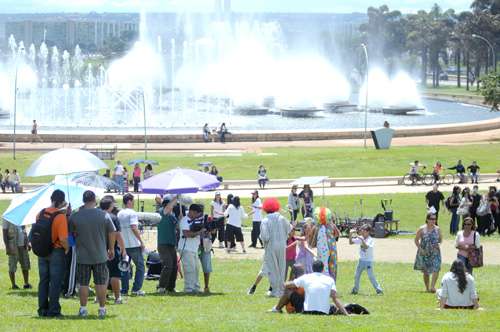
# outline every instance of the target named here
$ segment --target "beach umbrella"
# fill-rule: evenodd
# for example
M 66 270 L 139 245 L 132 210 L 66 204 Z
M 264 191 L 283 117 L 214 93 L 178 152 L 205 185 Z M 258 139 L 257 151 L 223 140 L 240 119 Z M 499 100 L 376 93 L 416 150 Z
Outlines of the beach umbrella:
M 99 188 L 104 189 L 108 191 L 113 190 L 120 190 L 120 185 L 116 182 L 109 178 L 98 174 L 94 172 L 85 172 L 76 174 L 70 176 L 69 180 L 74 183 L 83 185 L 84 186 Z
M 84 186 L 71 183 L 67 184 L 62 182 L 55 181 L 38 188 L 33 191 L 19 195 L 13 198 L 9 206 L 4 213 L 2 217 L 9 222 L 18 226 L 31 224 L 35 223 L 37 214 L 44 208 L 50 207 L 51 203 L 50 197 L 56 189 L 62 190 L 66 195 L 66 200 L 70 203 L 72 208 L 75 209 L 79 207 L 83 204 L 82 198 L 83 194 L 86 190 L 91 190 L 95 191 L 97 195 L 102 195 L 102 190 L 100 192 L 94 188 Z
M 100 159 L 88 151 L 77 149 L 62 148 L 45 153 L 32 163 L 25 173 L 26 176 L 33 177 L 52 175 L 61 175 L 84 172 L 96 171 L 103 168 L 108 168 L 108 166 Z
M 129 165 L 131 166 L 137 164 L 147 164 L 156 165 L 160 164 L 158 162 L 154 160 L 137 159 L 135 160 L 129 161 L 128 164 Z
M 215 176 L 195 170 L 188 169 L 176 168 L 153 176 L 141 182 L 141 188 L 144 193 L 161 194 L 174 194 L 195 193 L 199 191 L 206 191 L 217 188 L 220 184 L 220 183 Z

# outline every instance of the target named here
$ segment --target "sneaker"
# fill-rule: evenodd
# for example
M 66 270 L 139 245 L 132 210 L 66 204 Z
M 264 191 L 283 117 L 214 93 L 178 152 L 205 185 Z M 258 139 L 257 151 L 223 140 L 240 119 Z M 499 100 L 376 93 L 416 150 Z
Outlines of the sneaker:
M 383 295 L 383 293 L 384 295 L 383 290 L 377 290 L 376 293 L 378 295 Z
M 278 310 L 275 305 L 273 308 L 267 311 L 267 312 L 272 313 L 283 313 L 282 310 Z
M 358 293 L 358 291 L 356 289 L 352 289 L 351 294 L 353 295 L 357 295 Z
M 272 292 L 273 291 L 269 290 L 266 292 L 266 296 L 271 297 L 272 293 Z
M 132 291 L 132 296 L 145 296 L 145 292 L 141 290 L 137 290 L 139 291 Z
M 20 289 L 19 286 L 18 287 L 15 283 L 11 288 L 13 290 L 19 290 Z
M 253 285 L 248 289 L 247 294 L 248 295 L 252 295 L 254 294 L 256 290 L 256 286 L 254 285 Z
M 32 285 L 28 283 L 29 284 L 25 284 L 23 287 L 23 289 L 32 289 Z
M 242 253 L 246 253 L 246 250 L 244 249 L 243 248 Z
M 162 287 L 158 287 L 157 289 L 157 293 L 160 294 L 166 294 L 166 289 Z
M 123 300 L 120 296 L 119 298 L 114 300 L 114 304 L 117 305 L 123 304 Z
M 99 308 L 98 311 L 98 318 L 100 319 L 104 319 L 106 315 L 106 309 L 104 308 Z
M 78 316 L 81 317 L 87 317 L 88 315 L 88 310 L 85 308 L 80 308 L 79 311 Z

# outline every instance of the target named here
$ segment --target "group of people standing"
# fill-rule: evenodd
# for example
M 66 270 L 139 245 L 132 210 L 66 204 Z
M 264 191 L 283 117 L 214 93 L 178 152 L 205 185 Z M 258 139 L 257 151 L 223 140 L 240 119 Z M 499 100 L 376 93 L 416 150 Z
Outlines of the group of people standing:
M 152 164 L 147 163 L 143 171 L 138 163 L 135 163 L 132 172 L 132 176 L 131 180 L 127 167 L 125 166 L 118 160 L 115 165 L 112 173 L 109 169 L 105 172 L 104 176 L 109 178 L 113 180 L 116 184 L 118 188 L 114 188 L 116 192 L 123 194 L 129 192 L 129 184 L 133 185 L 133 191 L 137 193 L 139 190 L 139 185 L 142 180 L 146 180 L 154 175 Z

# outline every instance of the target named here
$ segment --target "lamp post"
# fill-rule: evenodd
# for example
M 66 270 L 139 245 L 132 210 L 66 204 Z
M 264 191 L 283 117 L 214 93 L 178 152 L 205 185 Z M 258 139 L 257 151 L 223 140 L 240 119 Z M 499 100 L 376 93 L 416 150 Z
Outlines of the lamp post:
M 366 65 L 366 78 L 365 99 L 365 108 L 364 129 L 364 147 L 366 150 L 367 146 L 367 122 L 368 104 L 369 74 L 369 61 L 367 47 L 363 42 L 361 45 L 362 49 L 363 47 L 365 57 Z
M 144 151 L 145 159 L 146 161 L 148 157 L 147 156 L 147 135 L 146 116 L 146 109 L 145 96 L 145 92 L 143 88 L 142 91 L 142 98 L 143 114 L 144 132 Z
M 474 38 L 480 39 L 487 43 L 487 44 L 491 50 L 492 54 L 493 63 L 494 67 L 494 72 L 496 72 L 497 68 L 496 56 L 494 47 L 491 42 L 487 39 L 481 36 L 476 34 L 474 34 L 470 35 Z
M 17 106 L 17 95 L 18 87 L 17 89 L 18 73 L 18 66 L 16 62 L 15 74 L 14 83 L 14 102 L 13 109 L 14 113 L 13 124 L 13 160 L 16 160 L 16 126 Z

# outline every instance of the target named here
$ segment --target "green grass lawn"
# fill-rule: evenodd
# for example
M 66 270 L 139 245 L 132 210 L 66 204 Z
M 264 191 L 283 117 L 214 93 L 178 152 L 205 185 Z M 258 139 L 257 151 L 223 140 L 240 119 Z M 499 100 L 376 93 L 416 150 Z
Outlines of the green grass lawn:
M 98 304 L 88 304 L 90 316 L 86 319 L 76 317 L 79 306 L 78 299 L 61 299 L 63 313 L 67 316 L 61 320 L 41 319 L 36 316 L 37 302 L 36 292 L 37 278 L 36 258 L 32 257 L 31 281 L 35 287 L 32 291 L 11 291 L 8 279 L 6 257 L 2 251 L 0 258 L 0 310 L 2 314 L 0 330 L 5 331 L 121 331 L 270 331 L 374 331 L 378 330 L 395 331 L 469 331 L 474 330 L 493 331 L 498 329 L 498 319 L 500 312 L 498 301 L 500 294 L 497 283 L 498 267 L 484 267 L 475 271 L 480 301 L 485 311 L 465 311 L 461 310 L 437 311 L 435 296 L 424 292 L 420 273 L 413 271 L 411 264 L 376 264 L 375 273 L 386 294 L 377 297 L 363 274 L 360 294 L 355 296 L 349 294 L 353 284 L 355 262 L 340 262 L 337 288 L 343 303 L 358 303 L 364 306 L 372 313 L 368 316 L 336 317 L 324 317 L 266 313 L 277 301 L 265 296 L 268 283 L 265 279 L 254 296 L 246 296 L 246 291 L 253 281 L 261 265 L 261 261 L 249 260 L 224 260 L 214 259 L 211 286 L 212 296 L 159 296 L 152 294 L 157 283 L 153 281 L 145 281 L 144 288 L 148 295 L 142 298 L 128 298 L 128 304 L 108 306 L 108 316 L 104 321 L 96 320 Z M 183 281 L 178 281 L 177 289 L 182 291 Z M 447 271 L 450 266 L 443 266 L 443 271 Z
M 265 165 L 270 179 L 295 178 L 302 176 L 310 176 L 323 175 L 333 177 L 395 176 L 402 176 L 409 171 L 409 163 L 418 160 L 430 167 L 439 159 L 446 168 L 454 165 L 459 158 L 467 165 L 476 159 L 483 173 L 496 172 L 500 167 L 500 155 L 493 152 L 500 150 L 500 143 L 490 144 L 467 145 L 457 146 L 424 146 L 394 147 L 389 150 L 381 150 L 346 147 L 325 148 L 321 147 L 295 148 L 276 148 L 262 149 L 267 155 L 261 155 L 254 153 L 244 153 L 240 156 L 196 157 L 192 154 L 184 153 L 170 153 L 150 152 L 148 157 L 161 163 L 153 169 L 156 173 L 178 167 L 192 168 L 196 169 L 198 163 L 207 160 L 215 163 L 224 179 L 256 179 L 257 168 L 261 164 Z M 17 159 L 13 161 L 8 151 L 1 151 L 0 156 L 0 169 L 17 168 L 21 175 L 23 182 L 48 182 L 52 177 L 36 178 L 23 177 L 24 172 L 29 166 L 41 153 L 35 152 L 19 152 Z M 142 152 L 119 152 L 117 158 L 125 162 L 142 157 Z M 108 165 L 113 166 L 115 161 L 107 161 Z
M 441 85 L 440 87 L 436 88 L 429 87 L 425 88 L 422 92 L 427 93 L 437 93 L 447 95 L 455 95 L 472 96 L 476 96 L 481 97 L 481 95 L 479 91 L 477 91 L 476 86 L 471 86 L 469 91 L 466 90 L 466 86 L 463 82 L 461 87 L 459 88 L 455 85 L 452 86 L 448 85 Z

